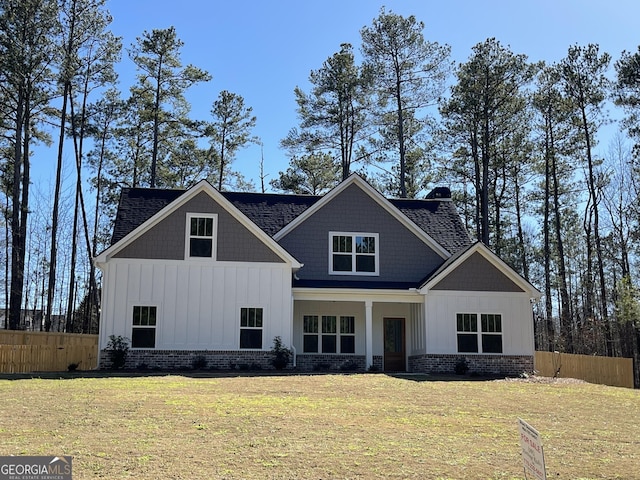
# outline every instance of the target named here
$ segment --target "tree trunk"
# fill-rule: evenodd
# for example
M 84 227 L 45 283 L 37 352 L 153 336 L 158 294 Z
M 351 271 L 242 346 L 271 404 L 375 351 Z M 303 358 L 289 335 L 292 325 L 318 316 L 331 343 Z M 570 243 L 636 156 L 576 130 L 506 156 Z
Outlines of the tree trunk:
M 69 82 L 65 82 L 63 96 L 63 102 L 61 112 L 61 124 L 57 157 L 56 181 L 54 195 L 54 200 L 51 229 L 51 243 L 48 286 L 47 291 L 47 302 L 45 318 L 45 331 L 50 331 L 51 325 L 51 317 L 54 298 L 56 279 L 57 255 L 57 233 L 58 227 L 61 181 L 63 162 L 63 147 L 65 135 L 67 100 L 69 92 Z
M 559 189 L 558 170 L 555 155 L 551 156 L 552 161 L 551 166 L 553 182 L 553 206 L 554 220 L 558 265 L 558 274 L 560 278 L 560 327 L 564 340 L 564 351 L 567 353 L 573 353 L 574 349 L 573 342 L 573 335 L 571 310 L 569 297 L 563 238 L 562 233 L 561 210 L 559 195 Z M 553 133 L 550 129 L 550 140 L 552 151 L 555 151 Z
M 163 57 L 160 55 L 158 62 L 158 75 L 156 80 L 157 82 L 155 95 L 154 108 L 153 140 L 150 188 L 154 188 L 156 184 L 157 160 L 159 138 L 159 115 L 161 91 Z
M 550 193 L 551 173 L 550 157 L 553 153 L 552 136 L 550 116 L 549 110 L 545 119 L 545 169 L 544 192 L 543 234 L 544 275 L 545 279 L 545 312 L 546 320 L 547 346 L 547 350 L 551 352 L 555 350 L 555 331 L 553 317 L 553 310 L 551 292 L 551 264 L 550 219 L 550 205 L 551 197 Z
M 14 330 L 19 327 L 21 318 L 21 310 L 24 275 L 25 240 L 22 236 L 21 221 L 21 211 L 29 207 L 22 204 L 21 191 L 23 176 L 24 162 L 29 160 L 23 153 L 23 146 L 26 142 L 27 132 L 29 125 L 28 118 L 29 100 L 22 87 L 17 95 L 14 149 L 14 166 L 12 192 L 12 207 L 11 228 L 12 240 L 11 263 L 11 278 L 8 321 L 10 329 Z

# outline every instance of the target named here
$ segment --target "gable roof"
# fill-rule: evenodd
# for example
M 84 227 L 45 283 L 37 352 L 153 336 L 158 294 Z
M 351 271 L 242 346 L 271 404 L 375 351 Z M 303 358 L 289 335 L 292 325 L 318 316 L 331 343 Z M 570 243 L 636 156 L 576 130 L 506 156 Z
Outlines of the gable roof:
M 444 259 L 448 258 L 452 254 L 446 248 L 431 237 L 427 231 L 414 223 L 388 200 L 384 197 L 357 174 L 351 174 L 349 177 L 325 195 L 310 207 L 288 224 L 273 237 L 277 240 L 280 240 L 299 225 L 305 221 L 321 208 L 330 202 L 348 188 L 353 185 L 357 186 L 391 215 L 427 244 L 439 255 Z
M 281 246 L 232 204 L 204 179 L 186 191 L 155 189 L 124 189 L 119 203 L 111 246 L 96 257 L 96 262 L 103 262 L 139 237 L 173 212 L 200 193 L 205 192 L 225 209 L 232 216 L 251 232 L 260 239 L 279 256 L 284 260 L 291 263 L 294 268 L 300 268 L 301 264 Z
M 466 248 L 462 249 L 448 259 L 434 272 L 427 277 L 419 288 L 421 293 L 426 293 L 459 267 L 473 255 L 477 253 L 495 267 L 506 277 L 524 292 L 528 293 L 533 298 L 541 298 L 541 292 L 503 261 L 481 242 L 476 242 Z
M 292 223 L 302 221 L 316 209 L 352 183 L 357 182 L 379 203 L 405 224 L 429 238 L 437 245 L 444 258 L 472 244 L 450 196 L 448 189 L 438 188 L 425 199 L 386 199 L 357 175 L 352 175 L 349 179 L 324 196 L 239 192 L 216 192 L 225 199 L 269 236 L 277 239 L 284 235 Z M 182 190 L 139 188 L 124 188 L 121 193 L 111 243 L 115 244 L 186 192 Z

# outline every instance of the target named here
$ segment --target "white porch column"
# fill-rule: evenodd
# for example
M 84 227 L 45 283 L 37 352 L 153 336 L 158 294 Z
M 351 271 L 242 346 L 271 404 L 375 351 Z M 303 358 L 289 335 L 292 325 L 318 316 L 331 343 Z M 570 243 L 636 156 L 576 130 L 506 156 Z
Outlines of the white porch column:
M 365 366 L 367 370 L 373 365 L 373 344 L 372 321 L 372 308 L 373 302 L 370 300 L 366 300 L 365 303 Z

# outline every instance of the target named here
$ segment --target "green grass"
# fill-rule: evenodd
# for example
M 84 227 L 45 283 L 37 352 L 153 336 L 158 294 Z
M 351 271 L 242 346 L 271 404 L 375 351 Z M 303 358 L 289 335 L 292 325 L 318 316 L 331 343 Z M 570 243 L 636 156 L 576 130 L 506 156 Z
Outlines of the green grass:
M 517 423 L 519 416 L 539 430 L 543 439 L 548 479 L 640 479 L 640 391 L 580 383 L 537 383 L 510 381 L 414 381 L 421 378 L 368 375 L 258 376 L 202 378 L 171 376 L 0 380 L 0 455 L 73 455 L 74 480 L 95 478 L 170 479 L 411 479 L 523 479 Z

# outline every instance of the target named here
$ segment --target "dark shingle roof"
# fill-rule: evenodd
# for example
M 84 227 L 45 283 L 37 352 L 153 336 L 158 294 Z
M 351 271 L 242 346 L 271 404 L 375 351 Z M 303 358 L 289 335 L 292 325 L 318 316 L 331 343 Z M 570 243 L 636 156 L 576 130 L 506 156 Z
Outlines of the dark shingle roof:
M 184 190 L 155 189 L 147 188 L 124 188 L 121 193 L 112 236 L 111 244 L 114 244 L 176 199 L 186 191 Z
M 234 192 L 223 192 L 221 194 L 253 222 L 270 236 L 274 235 L 316 202 L 323 197 L 317 196 L 305 195 L 269 194 Z
M 454 204 L 450 199 L 436 200 L 396 199 L 390 199 L 390 202 L 412 221 L 427 233 L 448 251 L 452 253 L 466 247 L 472 243 Z
M 451 200 L 447 198 L 448 189 L 436 189 L 440 194 L 435 198 L 426 200 L 404 199 L 389 199 L 392 204 L 448 251 L 452 253 L 466 247 L 472 243 Z M 322 198 L 321 196 L 235 192 L 222 192 L 222 195 L 268 235 L 273 236 L 289 223 Z M 121 195 L 112 238 L 113 245 L 185 192 L 184 190 L 173 190 L 138 188 L 124 188 Z

